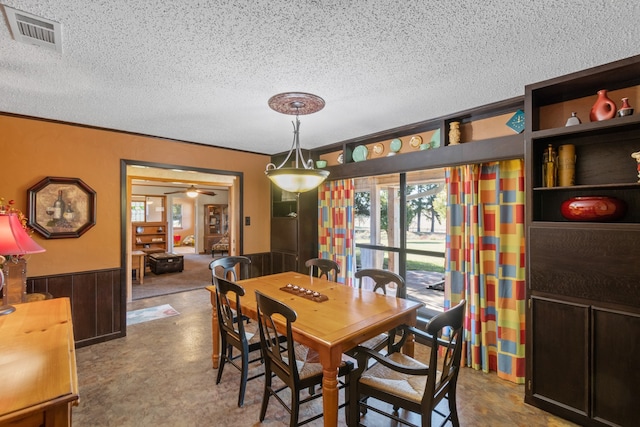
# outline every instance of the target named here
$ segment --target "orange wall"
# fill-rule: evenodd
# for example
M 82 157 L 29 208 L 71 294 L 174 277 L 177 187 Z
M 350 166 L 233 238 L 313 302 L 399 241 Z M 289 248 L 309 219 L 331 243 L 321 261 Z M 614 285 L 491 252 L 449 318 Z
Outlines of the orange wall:
M 251 216 L 251 226 L 244 226 L 244 253 L 268 252 L 270 244 L 269 182 L 264 173 L 265 165 L 271 160 L 267 156 L 110 131 L 93 129 L 32 119 L 0 115 L 0 168 L 2 175 L 0 182 L 0 197 L 4 197 L 6 202 L 12 199 L 16 202 L 15 206 L 26 214 L 28 189 L 46 176 L 80 178 L 97 193 L 97 206 L 96 225 L 79 238 L 46 240 L 34 232 L 34 238 L 47 252 L 29 256 L 29 277 L 120 267 L 121 251 L 120 160 L 124 159 L 182 166 L 242 172 L 244 179 L 244 216 Z

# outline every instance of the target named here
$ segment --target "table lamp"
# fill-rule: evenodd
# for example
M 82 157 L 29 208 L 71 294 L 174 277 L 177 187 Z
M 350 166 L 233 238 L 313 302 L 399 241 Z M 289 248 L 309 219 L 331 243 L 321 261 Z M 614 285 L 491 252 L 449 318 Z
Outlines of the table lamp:
M 0 253 L 6 257 L 9 256 L 5 263 L 23 263 L 23 275 L 19 278 L 23 290 L 22 293 L 26 292 L 26 259 L 18 257 L 27 254 L 44 252 L 45 250 L 32 239 L 24 228 L 17 214 L 13 213 L 0 213 Z M 0 316 L 12 313 L 16 308 L 5 303 L 7 298 L 3 298 L 3 304 L 0 308 Z M 18 280 L 18 278 L 5 277 L 4 270 L 0 276 L 0 291 L 12 281 Z M 3 295 L 8 294 L 5 291 Z

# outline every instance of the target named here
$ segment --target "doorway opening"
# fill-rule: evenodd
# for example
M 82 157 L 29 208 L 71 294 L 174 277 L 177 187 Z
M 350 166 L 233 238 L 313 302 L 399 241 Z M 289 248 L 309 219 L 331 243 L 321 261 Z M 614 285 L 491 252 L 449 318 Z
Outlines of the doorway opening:
M 165 253 L 176 256 L 188 268 L 197 268 L 201 277 L 190 287 L 210 285 L 210 274 L 207 268 L 207 258 L 211 260 L 210 230 L 207 225 L 210 219 L 206 214 L 209 205 L 225 206 L 225 229 L 219 228 L 228 235 L 230 253 L 242 253 L 242 173 L 198 168 L 131 161 L 122 161 L 121 187 L 122 219 L 122 265 L 126 266 L 122 283 L 127 285 L 123 303 L 130 302 L 135 299 L 133 290 L 144 287 L 144 278 L 152 277 L 149 260 L 151 255 Z M 149 286 L 137 295 L 147 297 L 189 290 L 180 281 L 195 281 L 185 270 L 159 275 L 169 288 L 158 287 L 157 292 Z M 140 268 L 139 258 L 131 253 L 141 253 L 145 261 L 144 266 Z M 197 190 L 197 194 L 188 194 L 193 187 Z M 146 230 L 149 223 L 151 231 Z M 172 280 L 166 280 L 170 274 Z

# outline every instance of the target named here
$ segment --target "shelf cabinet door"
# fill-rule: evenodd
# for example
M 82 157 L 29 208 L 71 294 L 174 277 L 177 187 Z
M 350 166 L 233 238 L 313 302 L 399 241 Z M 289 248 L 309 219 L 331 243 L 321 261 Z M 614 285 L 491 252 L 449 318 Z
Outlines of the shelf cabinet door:
M 287 252 L 296 253 L 298 250 L 298 220 L 293 218 L 272 218 L 271 229 L 271 250 L 278 252 Z
M 582 416 L 587 416 L 589 405 L 589 356 L 589 307 L 585 305 L 567 303 L 565 302 L 533 297 L 532 301 L 531 350 L 532 361 L 531 395 L 541 401 L 567 408 Z
M 640 286 L 638 282 L 640 275 L 640 228 L 634 224 L 572 224 L 563 228 L 556 224 L 534 223 L 529 229 L 528 245 L 528 287 L 529 291 L 567 297 L 576 297 L 588 300 L 640 307 Z
M 318 190 L 314 189 L 296 196 L 285 193 L 283 199 L 283 191 L 272 184 L 272 211 L 270 236 L 271 240 L 271 251 L 273 258 L 272 264 L 275 272 L 282 268 L 286 271 L 297 271 L 304 274 L 307 270 L 303 263 L 310 258 L 317 257 L 318 251 Z
M 597 420 L 603 420 L 610 424 L 625 426 L 637 425 L 638 413 L 638 399 L 640 395 L 640 370 L 637 365 L 638 356 L 640 352 L 640 314 L 635 314 L 624 312 L 595 308 L 592 313 L 593 319 L 593 418 Z

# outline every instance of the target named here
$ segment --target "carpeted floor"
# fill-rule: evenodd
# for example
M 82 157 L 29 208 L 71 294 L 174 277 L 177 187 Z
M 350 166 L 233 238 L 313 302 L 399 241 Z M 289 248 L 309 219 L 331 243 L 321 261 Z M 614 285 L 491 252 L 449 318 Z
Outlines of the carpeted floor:
M 213 260 L 210 254 L 184 254 L 184 269 L 182 272 L 155 274 L 148 269 L 145 274 L 144 280 L 144 284 L 140 285 L 137 281 L 134 281 L 132 287 L 132 300 L 137 300 L 150 297 L 170 294 L 203 288 L 211 284 L 211 273 L 208 267 L 209 263 Z

